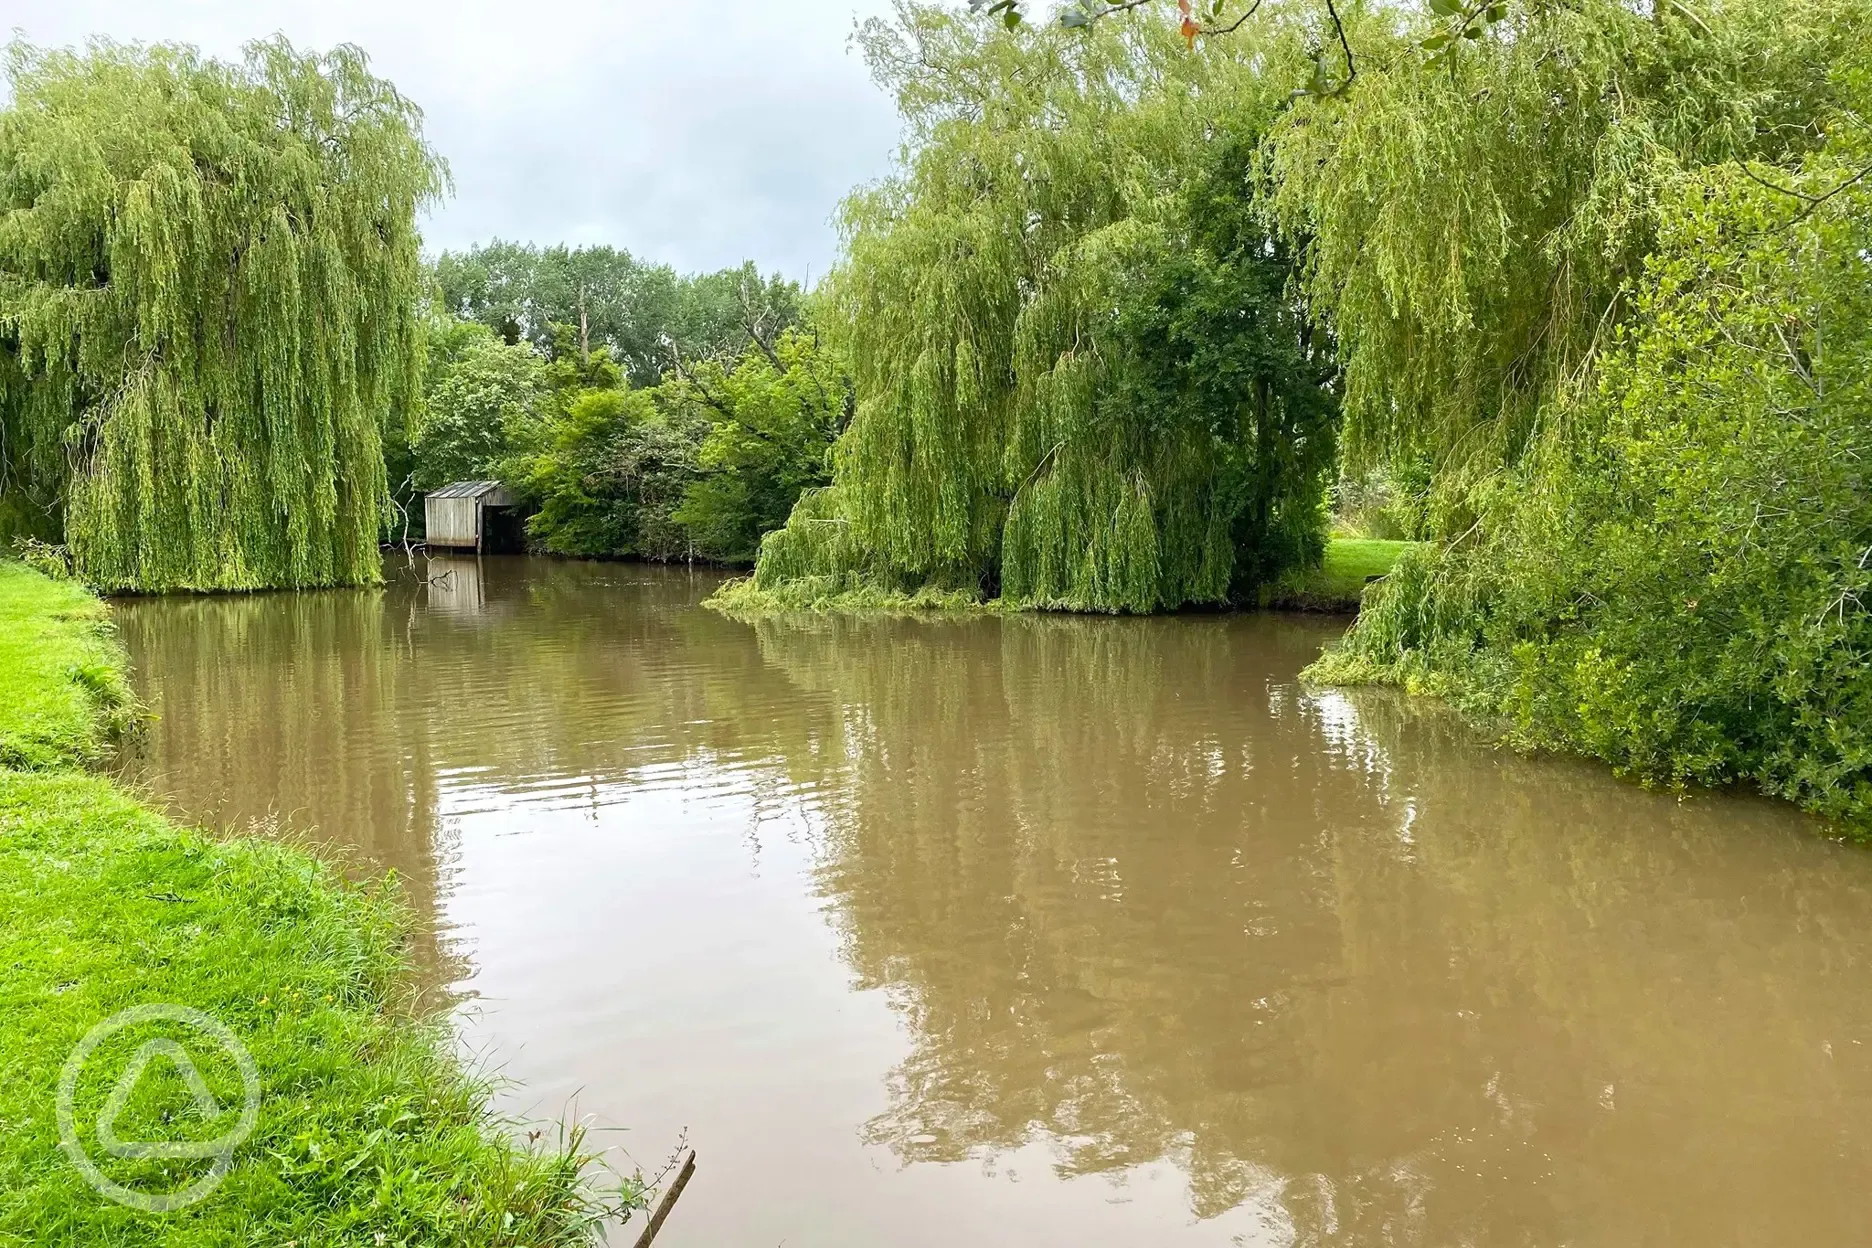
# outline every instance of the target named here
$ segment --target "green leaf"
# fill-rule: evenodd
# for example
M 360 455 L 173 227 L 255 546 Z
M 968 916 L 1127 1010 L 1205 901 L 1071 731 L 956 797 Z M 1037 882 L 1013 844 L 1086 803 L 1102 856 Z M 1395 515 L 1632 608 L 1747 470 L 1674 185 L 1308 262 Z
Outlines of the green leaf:
M 1483 29 L 1481 25 L 1477 24 L 1473 24 L 1462 30 L 1462 37 L 1466 39 L 1476 40 L 1481 38 L 1483 34 Z
M 1489 6 L 1486 10 L 1484 16 L 1486 20 L 1491 23 L 1499 22 L 1507 16 L 1508 6 L 1504 3 L 1497 3 Z
M 1456 15 L 1460 10 L 1459 0 L 1429 0 L 1432 12 L 1439 16 L 1448 17 Z
M 1440 32 L 1423 40 L 1420 46 L 1427 51 L 1434 51 L 1449 44 L 1452 37 L 1446 32 Z
M 1022 20 L 1019 10 L 1010 4 L 1003 12 L 1003 23 L 1006 28 L 1011 30 L 1019 26 Z
M 1061 13 L 1059 20 L 1060 26 L 1068 28 L 1083 28 L 1090 26 L 1090 19 L 1087 14 L 1082 11 L 1069 9 Z

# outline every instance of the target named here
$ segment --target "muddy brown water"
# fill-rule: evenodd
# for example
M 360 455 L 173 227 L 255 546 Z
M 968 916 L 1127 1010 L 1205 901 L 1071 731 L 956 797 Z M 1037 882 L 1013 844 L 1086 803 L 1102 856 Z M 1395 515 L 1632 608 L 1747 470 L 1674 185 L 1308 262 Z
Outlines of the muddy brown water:
M 161 715 L 135 772 L 181 816 L 211 826 L 271 825 L 331 842 L 356 870 L 394 866 L 429 921 L 424 973 L 455 988 L 462 1046 L 515 1081 L 504 1108 L 540 1118 L 584 1117 L 624 1156 L 653 1166 L 686 1129 L 702 1166 L 658 1243 L 666 1248 L 838 1245 L 1844 1245 L 1872 1239 L 1872 853 L 1832 843 L 1786 807 L 1745 797 L 1648 794 L 1587 765 L 1497 752 L 1444 716 L 1385 694 L 1308 689 L 1296 677 L 1340 622 L 1271 616 L 734 622 L 698 606 L 719 578 L 683 570 L 493 558 L 434 562 L 426 587 L 394 565 L 385 590 L 120 603 L 140 685 Z

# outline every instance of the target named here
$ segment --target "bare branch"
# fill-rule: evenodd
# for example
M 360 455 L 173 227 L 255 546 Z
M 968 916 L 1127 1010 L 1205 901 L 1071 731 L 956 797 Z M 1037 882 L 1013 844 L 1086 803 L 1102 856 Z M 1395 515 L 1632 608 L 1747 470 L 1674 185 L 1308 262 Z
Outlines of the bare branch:
M 1337 96 L 1343 95 L 1356 78 L 1356 66 L 1343 23 L 1332 0 L 1326 0 L 1326 7 L 1341 46 L 1346 62 L 1347 76 L 1343 83 L 1332 93 Z
M 1739 167 L 1746 176 L 1764 187 L 1804 202 L 1807 206 L 1787 224 L 1796 224 L 1808 217 L 1823 204 L 1872 175 L 1872 165 L 1866 166 L 1829 190 L 1817 196 L 1767 180 L 1756 174 L 1750 167 L 1750 162 L 1740 162 Z
M 692 373 L 685 368 L 679 349 L 673 339 L 664 334 L 660 340 L 671 360 L 672 370 L 680 380 L 694 387 L 706 403 L 731 420 L 739 422 L 734 412 L 718 398 Z
M 1227 35 L 1235 32 L 1251 17 L 1256 13 L 1264 0 L 1255 0 L 1248 8 L 1231 23 L 1225 26 L 1206 26 L 1200 31 L 1203 35 L 1211 37 Z
M 744 276 L 740 287 L 741 319 L 742 327 L 752 341 L 763 353 L 779 374 L 787 370 L 762 331 L 763 311 L 757 310 Z

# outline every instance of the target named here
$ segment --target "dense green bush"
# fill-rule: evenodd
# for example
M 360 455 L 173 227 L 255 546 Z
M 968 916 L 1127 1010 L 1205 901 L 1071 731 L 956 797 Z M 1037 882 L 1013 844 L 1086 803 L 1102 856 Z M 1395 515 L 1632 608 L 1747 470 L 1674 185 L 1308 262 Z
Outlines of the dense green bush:
M 584 388 L 542 426 L 540 445 L 517 459 L 509 477 L 522 496 L 538 507 L 527 523 L 528 534 L 543 551 L 565 555 L 607 557 L 681 558 L 693 552 L 687 536 L 670 517 L 697 474 L 697 450 L 706 430 L 689 421 L 673 420 L 657 403 L 654 391 L 614 388 Z
M 773 343 L 756 342 L 736 362 L 709 361 L 684 374 L 670 377 L 658 390 L 663 403 L 707 422 L 708 432 L 697 453 L 698 477 L 688 487 L 673 520 L 684 528 L 703 557 L 729 563 L 752 563 L 764 534 L 784 524 L 801 492 L 829 481 L 831 444 L 850 416 L 851 384 L 837 357 L 823 346 L 817 333 L 790 328 Z
M 737 359 L 709 359 L 680 365 L 655 388 L 633 389 L 602 347 L 583 357 L 563 335 L 539 373 L 544 381 L 533 419 L 507 423 L 506 449 L 490 471 L 510 484 L 533 511 L 526 530 L 538 549 L 564 555 L 731 562 L 751 560 L 761 533 L 781 523 L 803 489 L 826 480 L 828 450 L 843 418 L 849 388 L 842 372 L 811 333 L 788 330 L 772 343 L 759 338 Z M 531 348 L 496 344 L 486 350 L 532 354 Z
M 1302 101 L 1276 126 L 1267 149 L 1274 181 L 1266 205 L 1306 253 L 1304 287 L 1334 327 L 1347 371 L 1347 475 L 1432 472 L 1384 505 L 1410 499 L 1409 521 L 1443 545 L 1412 552 L 1371 592 L 1347 641 L 1312 670 L 1321 679 L 1394 681 L 1443 695 L 1528 746 L 1582 751 L 1658 783 L 1749 781 L 1834 816 L 1872 818 L 1872 693 L 1864 603 L 1872 541 L 1865 461 L 1869 441 L 1866 194 L 1868 6 L 1861 0 L 1757 0 L 1641 11 L 1609 0 L 1529 0 L 1430 72 L 1417 46 L 1427 20 L 1397 9 L 1364 13 L 1353 30 L 1367 69 L 1339 101 Z
M 438 321 L 430 330 L 425 388 L 410 435 L 410 478 L 417 489 L 428 490 L 450 482 L 496 476 L 517 445 L 530 437 L 548 392 L 544 359 L 528 346 L 506 344 L 482 324 L 449 318 Z
M 1474 534 L 1442 550 L 1411 553 L 1373 594 L 1346 644 L 1313 669 L 1324 679 L 1397 679 L 1503 721 L 1520 744 L 1585 751 L 1651 781 L 1716 783 L 1745 779 L 1825 814 L 1872 822 L 1872 357 L 1872 198 L 1860 183 L 1819 204 L 1762 184 L 1787 182 L 1814 200 L 1864 169 L 1865 150 L 1846 137 L 1799 175 L 1727 164 L 1676 178 L 1660 208 L 1658 242 L 1638 295 L 1633 327 L 1603 364 L 1596 388 L 1547 409 L 1545 434 L 1514 472 L 1480 493 Z

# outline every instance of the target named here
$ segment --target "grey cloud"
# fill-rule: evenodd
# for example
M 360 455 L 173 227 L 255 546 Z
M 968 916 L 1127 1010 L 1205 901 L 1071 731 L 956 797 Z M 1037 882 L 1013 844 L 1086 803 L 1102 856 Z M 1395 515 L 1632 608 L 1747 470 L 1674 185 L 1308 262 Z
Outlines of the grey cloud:
M 302 48 L 354 42 L 425 111 L 428 137 L 450 163 L 457 193 L 433 213 L 424 233 L 433 247 L 459 247 L 495 236 L 540 242 L 609 243 L 686 270 L 718 268 L 748 259 L 796 277 L 825 272 L 836 244 L 830 218 L 845 191 L 886 172 L 898 138 L 894 112 L 847 44 L 854 19 L 884 10 L 887 0 L 723 0 L 707 6 L 663 0 L 582 0 L 546 5 L 507 3 L 392 3 L 387 0 L 64 0 L 0 0 L 0 27 L 17 27 L 35 44 L 75 44 L 96 33 L 125 40 L 190 42 L 215 55 L 232 56 L 246 40 L 282 31 Z

